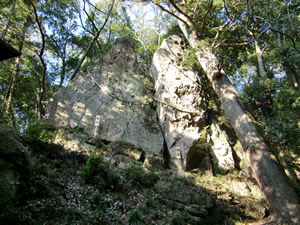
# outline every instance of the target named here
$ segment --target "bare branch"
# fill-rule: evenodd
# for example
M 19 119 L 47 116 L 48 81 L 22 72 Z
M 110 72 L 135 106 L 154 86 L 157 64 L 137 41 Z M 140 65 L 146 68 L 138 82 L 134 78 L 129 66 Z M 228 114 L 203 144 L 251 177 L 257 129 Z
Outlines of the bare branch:
M 226 22 L 221 26 L 220 26 L 216 35 L 213 42 L 212 46 L 214 49 L 215 42 L 219 36 L 222 30 L 229 24 L 230 20 L 229 17 Z
M 185 21 L 181 18 L 165 8 L 159 4 L 152 2 L 157 6 L 161 9 L 161 10 L 166 12 L 177 19 L 184 23 L 186 23 L 186 21 Z
M 244 46 L 248 45 L 254 41 L 255 39 L 254 38 L 250 40 L 251 41 L 241 43 L 237 43 L 225 44 L 220 44 L 217 46 L 227 47 L 231 47 Z
M 100 35 L 100 34 L 106 25 L 108 21 L 111 14 L 112 10 L 114 6 L 115 0 L 113 0 L 110 8 L 106 18 L 105 21 L 102 26 L 97 32 L 93 39 L 89 45 L 86 51 L 79 62 L 72 75 L 70 79 L 71 80 L 75 77 L 79 70 L 81 66 L 87 55 L 91 49 L 93 45 L 97 40 Z
M 107 15 L 107 13 L 101 10 L 95 5 L 90 2 L 90 0 L 87 0 L 88 4 L 90 5 L 98 11 L 102 13 L 103 14 Z

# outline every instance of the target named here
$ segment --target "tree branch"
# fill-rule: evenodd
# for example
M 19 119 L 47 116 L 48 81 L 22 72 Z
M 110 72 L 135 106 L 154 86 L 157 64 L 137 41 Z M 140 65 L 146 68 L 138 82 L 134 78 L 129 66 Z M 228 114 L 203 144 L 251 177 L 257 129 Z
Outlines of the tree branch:
M 187 25 L 186 22 L 187 21 L 185 21 L 181 18 L 165 8 L 159 4 L 152 2 L 157 6 L 161 9 L 161 10 L 166 12 L 174 17 Z
M 104 11 L 100 10 L 97 6 L 91 3 L 90 0 L 87 0 L 88 4 L 90 5 L 98 11 L 106 15 L 107 15 Z
M 106 25 L 108 21 L 111 14 L 112 10 L 114 6 L 115 0 L 113 0 L 113 1 L 110 8 L 104 23 L 100 29 L 99 29 L 91 42 L 88 47 L 86 51 L 79 62 L 72 75 L 70 79 L 71 80 L 76 76 L 81 66 L 87 55 L 91 49 L 93 45 L 97 40 L 100 35 L 100 34 Z
M 200 32 L 199 36 L 200 34 L 200 38 L 203 38 L 204 27 L 205 25 L 206 19 L 213 6 L 213 0 L 211 0 L 211 2 L 207 11 L 206 14 L 205 14 L 201 24 Z
M 220 27 L 219 28 L 217 33 L 214 39 L 212 46 L 213 49 L 215 45 L 215 42 L 218 38 L 222 30 L 229 24 L 230 20 L 229 17 L 226 22 Z
M 193 29 L 193 36 L 194 34 L 197 38 L 201 38 L 200 33 L 199 35 L 198 29 L 196 25 L 192 19 L 178 7 L 177 6 L 174 2 L 173 0 L 169 0 L 169 2 L 171 5 L 180 16 L 181 20 L 179 21 L 185 21 L 184 23 Z
M 293 38 L 290 36 L 286 34 L 285 33 L 278 30 L 276 30 L 271 27 L 269 29 L 274 32 L 276 32 L 286 36 L 287 37 L 292 41 L 294 49 L 299 53 L 300 53 L 300 51 L 297 49 L 296 44 Z
M 220 44 L 214 47 L 220 46 L 227 47 L 231 47 L 244 46 L 248 45 L 254 41 L 255 39 L 254 38 L 252 39 L 251 40 L 247 42 L 239 43 L 225 44 Z
M 32 1 L 30 0 L 28 0 L 28 1 L 32 7 L 34 11 L 35 18 L 38 25 L 39 31 L 41 35 L 42 39 L 42 47 L 39 54 L 39 56 L 41 59 L 44 53 L 45 45 L 45 36 L 43 31 L 42 26 L 39 20 L 36 8 Z M 42 61 L 43 65 L 45 64 Z

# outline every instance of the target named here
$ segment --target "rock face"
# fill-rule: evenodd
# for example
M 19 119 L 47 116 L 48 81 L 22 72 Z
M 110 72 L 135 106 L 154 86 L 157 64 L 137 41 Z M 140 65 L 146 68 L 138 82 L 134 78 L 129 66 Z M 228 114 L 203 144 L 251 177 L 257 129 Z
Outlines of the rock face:
M 84 73 L 78 74 L 76 78 L 69 82 L 68 86 L 57 91 L 53 99 L 49 103 L 45 123 L 50 126 L 59 127 L 83 128 L 85 132 L 92 136 L 97 136 L 102 139 L 110 141 L 123 140 L 139 147 L 145 148 L 158 153 L 163 151 L 163 137 L 156 119 L 156 112 L 151 108 L 153 100 L 149 91 L 147 91 L 147 82 L 146 78 L 137 72 L 137 64 L 136 57 L 132 43 L 128 39 L 123 39 L 116 43 L 103 58 L 103 63 Z M 96 130 L 95 122 L 97 114 L 101 118 Z
M 7 129 L 1 128 L 0 131 L 0 211 L 4 209 L 13 205 L 17 197 L 17 193 L 18 187 L 20 183 L 20 177 L 25 170 L 31 167 L 32 163 L 28 153 L 27 149 L 21 142 L 15 133 L 11 129 Z
M 211 129 L 211 135 L 207 138 L 212 142 L 211 153 L 214 169 L 217 173 L 218 172 L 224 173 L 234 169 L 235 167 L 235 161 L 233 157 L 233 151 L 230 145 L 228 136 L 227 135 L 225 131 L 221 129 L 219 125 L 216 123 L 212 123 L 210 127 Z
M 159 117 L 159 121 L 163 131 L 170 158 L 171 166 L 181 170 L 185 170 L 193 167 L 197 167 L 197 163 L 201 163 L 201 159 L 197 157 L 197 150 L 195 146 L 201 137 L 200 131 L 205 126 L 206 116 L 206 108 L 205 101 L 201 96 L 202 89 L 201 86 L 201 81 L 197 73 L 191 70 L 183 70 L 182 65 L 184 49 L 185 48 L 183 40 L 179 36 L 172 35 L 164 40 L 160 48 L 155 52 L 150 72 L 155 82 L 155 96 L 158 101 L 157 106 L 157 110 Z M 192 163 L 195 165 L 188 165 Z

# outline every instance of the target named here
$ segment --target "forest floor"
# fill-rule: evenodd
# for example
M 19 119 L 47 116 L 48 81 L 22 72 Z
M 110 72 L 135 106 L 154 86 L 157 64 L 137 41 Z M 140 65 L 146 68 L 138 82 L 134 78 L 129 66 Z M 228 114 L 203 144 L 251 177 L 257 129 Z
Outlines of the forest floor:
M 10 208 L 4 215 L 0 215 L 0 224 L 42 224 L 46 225 L 55 224 L 157 224 L 171 224 L 175 225 L 192 224 L 244 224 L 262 219 L 267 213 L 265 201 L 252 195 L 240 194 L 233 190 L 231 184 L 242 181 L 246 183 L 252 179 L 244 176 L 238 171 L 225 175 L 214 176 L 209 173 L 198 173 L 198 172 L 179 174 L 170 170 L 146 169 L 139 163 L 124 156 L 122 161 L 116 165 L 105 155 L 105 151 L 100 151 L 90 157 L 79 152 L 66 151 L 61 146 L 37 141 L 27 142 L 31 150 L 31 154 L 35 161 L 34 168 L 22 181 L 18 203 L 14 208 Z

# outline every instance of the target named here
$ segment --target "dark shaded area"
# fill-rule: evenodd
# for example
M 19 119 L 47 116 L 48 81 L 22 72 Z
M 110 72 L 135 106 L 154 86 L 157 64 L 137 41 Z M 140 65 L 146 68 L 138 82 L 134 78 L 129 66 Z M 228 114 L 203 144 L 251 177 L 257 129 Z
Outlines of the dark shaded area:
M 186 177 L 178 176 L 175 172 L 168 170 L 144 170 L 139 162 L 129 161 L 125 155 L 119 155 L 115 160 L 119 159 L 123 162 L 127 162 L 125 169 L 118 168 L 111 160 L 106 161 L 104 155 L 98 154 L 88 157 L 79 152 L 66 151 L 61 145 L 50 144 L 35 140 L 23 140 L 30 149 L 30 153 L 35 160 L 35 165 L 33 171 L 22 178 L 17 204 L 0 215 L 0 224 L 108 224 L 135 224 L 139 221 L 144 224 L 183 224 L 189 224 L 193 225 L 202 224 L 233 224 L 237 221 L 254 221 L 262 217 L 264 213 L 254 206 L 262 203 L 252 198 L 247 198 L 229 193 L 224 193 L 224 189 L 216 186 L 215 181 L 191 175 Z M 118 143 L 111 143 L 103 153 L 114 147 Z M 206 184 L 204 188 L 200 183 Z M 207 184 L 211 181 L 211 187 Z M 197 182 L 198 178 L 202 180 Z
M 11 58 L 16 57 L 21 55 L 21 52 L 18 51 L 8 44 L 2 40 L 0 38 L 0 53 L 1 51 L 0 57 L 0 61 L 6 60 Z

